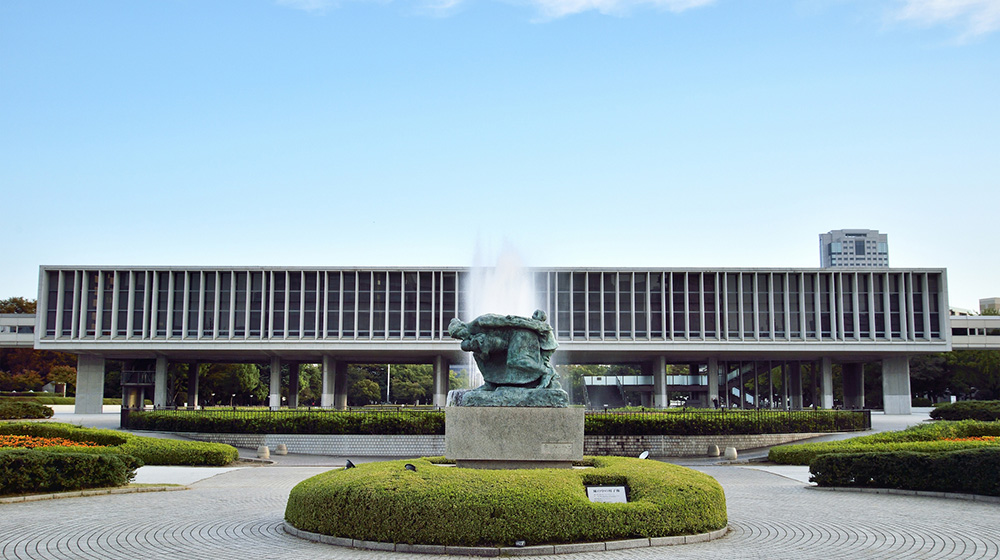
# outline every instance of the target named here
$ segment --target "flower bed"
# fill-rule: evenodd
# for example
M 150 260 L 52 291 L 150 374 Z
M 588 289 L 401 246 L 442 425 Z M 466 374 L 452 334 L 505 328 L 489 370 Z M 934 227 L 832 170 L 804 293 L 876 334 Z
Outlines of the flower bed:
M 59 437 L 53 437 L 49 438 L 24 435 L 9 435 L 0 435 L 0 448 L 22 448 L 29 449 L 51 447 L 100 447 L 96 443 L 84 441 L 75 441 Z

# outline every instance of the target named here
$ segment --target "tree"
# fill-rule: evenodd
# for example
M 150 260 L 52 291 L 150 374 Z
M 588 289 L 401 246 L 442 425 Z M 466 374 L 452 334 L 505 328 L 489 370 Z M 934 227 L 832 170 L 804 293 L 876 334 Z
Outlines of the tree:
M 957 350 L 946 354 L 946 362 L 948 371 L 951 376 L 950 388 L 953 394 L 981 400 L 988 400 L 1000 398 L 1000 351 L 994 350 Z
M 909 359 L 911 386 L 912 395 L 925 395 L 934 402 L 948 391 L 952 376 L 947 367 L 947 358 L 945 354 L 916 355 Z
M 371 380 L 366 378 L 362 378 L 349 385 L 347 397 L 349 406 L 362 406 L 380 401 L 381 396 L 381 391 L 378 384 Z
M 36 301 L 27 299 L 22 297 L 11 297 L 11 298 L 0 300 L 0 313 L 13 314 L 32 314 L 36 313 Z
M 67 393 L 67 388 L 71 386 L 75 389 L 75 385 L 77 377 L 77 370 L 73 367 L 63 365 L 59 365 L 52 368 L 49 372 L 48 380 L 53 383 L 60 383 L 64 384 L 63 395 L 65 397 Z

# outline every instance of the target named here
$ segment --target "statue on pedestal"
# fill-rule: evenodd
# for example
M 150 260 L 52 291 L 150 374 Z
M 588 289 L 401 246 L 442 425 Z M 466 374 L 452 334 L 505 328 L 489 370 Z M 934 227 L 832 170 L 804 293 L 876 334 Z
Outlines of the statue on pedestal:
M 549 361 L 558 345 L 544 310 L 536 310 L 531 318 L 509 315 L 485 314 L 467 323 L 455 317 L 449 325 L 449 334 L 454 338 L 462 340 L 461 349 L 472 353 L 484 380 L 484 385 L 472 390 L 449 392 L 448 406 L 500 406 L 567 407 L 568 396 L 559 383 L 557 374 Z

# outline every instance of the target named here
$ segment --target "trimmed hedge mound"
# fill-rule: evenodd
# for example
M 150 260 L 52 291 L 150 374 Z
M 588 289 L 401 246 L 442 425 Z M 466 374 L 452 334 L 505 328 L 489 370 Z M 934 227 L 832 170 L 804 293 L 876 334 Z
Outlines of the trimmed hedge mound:
M 838 441 L 783 445 L 770 448 L 768 459 L 773 462 L 783 464 L 808 465 L 819 456 L 834 453 L 858 453 L 907 451 L 929 453 L 938 453 L 958 450 L 1000 446 L 1000 440 L 968 440 L 964 438 L 995 437 L 1000 435 L 1000 422 L 958 421 L 960 422 L 942 422 L 911 427 L 902 431 L 880 433 Z
M 829 454 L 818 457 L 810 464 L 811 480 L 822 486 L 836 486 L 886 488 L 925 491 L 970 493 L 979 495 L 1000 496 L 1000 479 L 996 476 L 1000 468 L 1000 447 L 937 453 L 922 453 L 910 452 Z
M 725 495 L 720 485 L 710 476 L 682 467 L 653 461 L 616 457 L 593 457 L 593 469 L 482 470 L 439 466 L 423 459 L 362 464 L 356 468 L 329 471 L 299 483 L 290 493 L 285 514 L 287 522 L 302 530 L 333 536 L 383 542 L 461 546 L 513 546 L 518 539 L 530 544 L 586 542 L 704 533 L 727 526 Z M 590 503 L 584 485 L 626 485 L 629 495 L 629 504 Z M 417 467 L 415 472 L 403 468 L 407 461 Z
M 32 423 L 0 423 L 0 434 L 29 435 L 39 437 L 61 437 L 74 441 L 88 441 L 103 446 L 103 452 L 119 453 L 132 456 L 149 465 L 173 465 L 220 466 L 228 464 L 238 459 L 238 452 L 234 447 L 223 444 L 175 440 L 138 436 L 132 434 L 110 430 L 86 428 L 70 424 L 51 422 L 34 422 Z
M 19 419 L 37 419 L 50 418 L 53 414 L 53 410 L 46 406 L 33 402 L 27 402 L 8 401 L 4 402 L 0 402 L 0 419 L 4 420 Z
M 966 420 L 995 421 L 1000 420 L 1000 401 L 961 401 L 953 403 L 945 404 L 933 409 L 930 414 L 931 418 L 938 420 L 951 420 L 949 421 Z
M 70 452 L 51 452 L 48 448 L 43 450 L 13 449 L 0 449 L 0 495 L 63 491 L 93 488 L 125 486 L 135 475 L 135 469 L 143 464 L 131 456 L 113 452 L 94 452 L 90 453 Z

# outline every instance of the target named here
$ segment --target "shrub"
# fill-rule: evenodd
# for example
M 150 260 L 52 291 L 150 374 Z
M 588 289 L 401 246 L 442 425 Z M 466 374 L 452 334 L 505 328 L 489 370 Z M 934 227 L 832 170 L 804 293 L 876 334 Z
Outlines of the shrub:
M 935 453 L 1000 445 L 998 441 L 947 441 L 957 439 L 987 436 L 1000 436 L 1000 422 L 959 421 L 961 422 L 945 422 L 915 426 L 902 431 L 886 432 L 837 441 L 784 445 L 770 448 L 768 459 L 773 462 L 784 464 L 809 465 L 817 456 L 833 453 L 885 452 L 900 451 L 930 452 Z
M 41 404 L 30 402 L 5 401 L 7 402 L 0 402 L 0 419 L 4 420 L 19 419 L 35 419 L 50 418 L 53 414 L 53 410 L 50 408 Z
M 911 406 L 916 407 L 930 407 L 934 404 L 932 402 L 929 398 L 921 397 L 913 397 L 911 400 Z
M 148 465 L 174 465 L 219 466 L 228 464 L 238 459 L 238 451 L 233 447 L 225 444 L 185 441 L 138 436 L 130 433 L 99 429 L 86 428 L 69 424 L 50 422 L 39 423 L 0 423 L 0 434 L 29 435 L 39 437 L 61 437 L 74 441 L 88 441 L 104 446 L 106 450 L 133 456 Z
M 931 418 L 938 420 L 968 420 L 995 421 L 1000 420 L 1000 401 L 961 401 L 957 402 L 945 404 L 935 408 L 930 414 Z
M 48 450 L 0 449 L 0 495 L 75 490 L 86 488 L 124 486 L 135 476 L 135 469 L 142 464 L 131 457 L 117 453 L 52 452 Z
M 290 493 L 285 514 L 286 520 L 297 528 L 315 533 L 373 541 L 466 546 L 512 546 L 517 539 L 532 544 L 582 542 L 703 533 L 727 526 L 725 498 L 721 485 L 707 475 L 671 464 L 618 457 L 594 457 L 594 469 L 479 470 L 437 466 L 424 459 L 363 464 L 354 469 L 332 470 L 299 483 Z M 625 484 L 631 496 L 628 504 L 591 503 L 586 496 L 585 484 Z M 406 462 L 416 465 L 416 473 L 402 468 Z
M 822 486 L 874 487 L 926 491 L 957 492 L 996 496 L 1000 496 L 1000 479 L 995 475 L 1000 468 L 1000 447 L 981 448 L 937 453 L 898 452 L 834 454 L 819 456 L 810 464 L 811 480 Z
M 444 435 L 445 413 L 441 411 L 384 411 L 376 412 L 326 411 L 208 410 L 204 411 L 138 411 L 129 413 L 128 424 L 129 429 L 181 432 L 277 434 L 379 434 Z M 864 413 L 848 411 L 721 411 L 678 412 L 606 413 L 586 414 L 585 419 L 585 433 L 589 435 L 701 435 L 853 431 L 865 429 Z
M 863 413 L 847 411 L 757 411 L 753 410 L 721 411 L 709 410 L 707 411 L 661 412 L 589 414 L 585 417 L 585 434 L 590 435 L 721 435 L 850 431 L 865 430 L 865 417 Z

